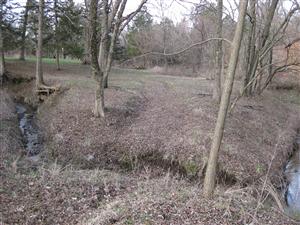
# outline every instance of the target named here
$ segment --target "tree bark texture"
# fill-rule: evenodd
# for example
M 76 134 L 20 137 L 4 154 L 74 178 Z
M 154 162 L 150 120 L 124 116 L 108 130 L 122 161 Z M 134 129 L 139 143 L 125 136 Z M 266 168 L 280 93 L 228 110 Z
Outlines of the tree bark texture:
M 91 67 L 93 75 L 94 78 L 97 84 L 97 87 L 95 93 L 95 104 L 94 113 L 95 117 L 103 117 L 105 116 L 104 111 L 104 92 L 103 77 L 103 73 L 100 67 L 98 62 L 97 51 L 97 16 L 98 0 L 91 0 L 90 5 L 90 21 L 91 41 L 91 45 L 90 43 L 91 49 L 90 48 L 91 54 Z

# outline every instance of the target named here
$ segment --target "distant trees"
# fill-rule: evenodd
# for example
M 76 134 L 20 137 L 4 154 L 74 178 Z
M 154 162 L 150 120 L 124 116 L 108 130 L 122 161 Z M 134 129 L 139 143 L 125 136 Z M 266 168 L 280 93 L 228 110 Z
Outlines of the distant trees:
M 12 25 L 15 20 L 17 16 L 17 15 L 12 9 L 17 6 L 18 6 L 18 3 L 16 3 L 11 0 L 0 0 L 0 84 L 2 84 L 3 83 L 6 76 L 6 72 L 4 53 L 7 50 L 14 47 L 16 44 L 17 36 L 17 32 Z
M 135 29 L 135 20 L 129 27 L 127 34 L 127 48 L 128 58 L 133 57 L 133 60 L 128 59 L 127 63 L 131 61 L 134 67 L 157 66 L 171 67 L 174 66 L 189 69 L 184 71 L 185 74 L 196 73 L 202 68 L 206 69 L 208 75 L 218 78 L 222 68 L 223 51 L 225 53 L 229 52 L 228 44 L 223 45 L 222 41 L 215 40 L 208 42 L 204 45 L 197 45 L 181 54 L 171 55 L 170 54 L 179 50 L 212 38 L 224 38 L 228 40 L 232 40 L 232 28 L 235 24 L 234 20 L 229 18 L 229 16 L 224 16 L 222 2 L 219 2 L 220 6 L 205 1 L 205 4 L 195 4 L 191 12 L 189 17 L 185 17 L 175 25 L 173 21 L 165 16 L 165 12 L 158 15 L 160 21 L 152 21 L 143 27 Z M 214 97 L 218 103 L 220 97 L 220 93 L 215 87 Z M 148 17 L 146 9 L 139 14 L 144 20 Z M 164 8 L 164 4 L 159 4 L 158 11 L 163 11 L 159 8 Z M 163 54 L 148 54 L 152 52 L 161 53 Z M 136 57 L 138 55 L 145 55 L 140 58 Z M 223 32 L 223 22 L 225 27 Z M 218 70 L 216 65 L 220 65 Z M 217 78 L 215 82 L 220 82 Z M 162 0 L 157 3 L 165 2 Z M 172 2 L 164 1 L 169 4 Z M 221 85 L 216 84 L 217 88 Z M 172 69 L 168 72 L 172 73 Z
M 55 0 L 54 3 L 52 13 L 53 11 L 53 19 L 54 27 L 53 34 L 54 38 L 50 41 L 49 40 L 50 51 L 54 53 L 56 60 L 57 69 L 60 69 L 59 60 L 60 57 L 66 57 L 67 55 L 73 58 L 77 58 L 79 59 L 83 58 L 84 48 L 81 44 L 84 42 L 83 37 L 82 10 L 80 7 L 76 6 L 73 0 L 63 1 L 59 0 Z
M 30 8 L 30 5 L 32 5 L 32 0 L 27 0 L 24 12 L 22 28 L 21 33 L 21 40 L 20 55 L 19 59 L 23 61 L 24 59 L 25 61 L 25 55 L 26 35 L 28 20 L 28 12 Z
M 264 5 L 256 0 L 250 0 L 250 8 L 249 12 L 250 22 L 248 26 L 249 27 L 247 45 L 245 69 L 246 72 L 244 82 L 244 88 L 243 93 L 250 95 L 260 93 L 268 86 L 275 74 L 288 68 L 295 63 L 285 63 L 286 59 L 277 62 L 273 62 L 273 48 L 281 44 L 284 39 L 286 31 L 293 15 L 299 11 L 300 11 L 300 7 L 298 1 L 290 1 L 293 5 L 289 11 L 282 14 L 280 14 L 279 5 L 279 0 L 271 0 L 269 5 Z
M 133 57 L 146 53 L 146 52 L 151 50 L 150 45 L 152 40 L 151 39 L 152 35 L 148 35 L 150 34 L 150 30 L 153 24 L 153 21 L 152 16 L 148 11 L 145 5 L 142 9 L 133 20 L 131 24 L 128 25 L 128 32 L 126 33 L 127 45 L 127 57 Z M 144 68 L 145 66 L 145 59 L 144 61 Z
M 80 7 L 75 4 L 73 0 L 55 0 L 50 2 L 46 1 L 44 5 L 44 12 L 43 27 L 44 33 L 43 40 L 44 48 L 43 55 L 52 58 L 56 58 L 57 67 L 59 70 L 59 58 L 68 56 L 79 59 L 83 57 L 83 48 L 82 44 L 84 40 L 83 37 L 83 28 L 82 11 Z M 36 45 L 38 29 L 38 17 L 39 13 L 38 8 L 38 3 L 34 0 L 27 0 L 21 17 L 20 18 L 19 27 L 14 28 L 20 34 L 21 38 L 16 38 L 18 41 L 16 45 L 20 47 L 20 60 L 25 60 L 26 53 L 34 54 Z

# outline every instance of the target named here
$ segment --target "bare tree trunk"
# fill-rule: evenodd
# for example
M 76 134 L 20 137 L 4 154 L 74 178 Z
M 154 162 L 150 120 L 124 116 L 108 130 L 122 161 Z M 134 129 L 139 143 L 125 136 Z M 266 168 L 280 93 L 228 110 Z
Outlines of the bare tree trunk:
M 272 64 L 273 62 L 273 48 L 272 48 L 269 53 L 268 64 L 268 76 L 269 78 L 272 74 L 273 68 Z
M 102 41 L 100 43 L 99 57 L 98 60 L 100 65 L 102 69 L 106 67 L 107 63 L 108 49 L 107 51 L 108 47 L 108 36 L 106 36 L 106 38 Z
M 19 59 L 23 61 L 25 60 L 25 53 L 26 37 L 26 33 L 28 21 L 28 14 L 30 2 L 30 0 L 27 0 L 26 3 L 24 14 L 24 19 L 22 29 L 22 33 L 21 38 L 22 38 L 21 42 L 20 55 Z
M 84 39 L 85 37 L 84 44 L 84 55 L 82 60 L 82 64 L 90 64 L 91 62 L 91 55 L 90 51 L 91 45 L 90 47 L 91 41 L 90 27 L 90 23 L 89 19 L 86 18 L 84 24 L 85 22 L 84 33 Z M 90 6 L 90 0 L 85 0 L 85 6 L 87 17 L 89 17 L 89 10 L 88 10 Z
M 222 59 L 222 53 L 223 55 L 222 46 L 222 40 L 218 40 L 217 45 L 216 59 L 217 65 L 217 72 L 215 75 L 215 87 L 213 93 L 213 98 L 219 105 L 221 98 L 221 87 Z M 218 11 L 218 17 L 217 38 L 222 38 L 222 32 L 223 22 L 222 18 L 223 12 L 223 0 L 218 0 L 218 7 L 217 5 Z
M 58 0 L 54 0 L 54 9 L 55 25 L 55 35 L 56 47 L 55 45 L 56 49 L 56 64 L 57 70 L 60 70 L 59 52 L 59 48 L 58 31 L 58 15 L 57 10 L 58 4 L 57 6 Z
M 127 2 L 127 0 L 123 0 L 121 4 L 120 8 L 118 12 L 114 27 L 113 34 L 112 34 L 110 46 L 106 61 L 106 66 L 104 70 L 104 87 L 107 88 L 108 86 L 108 76 L 110 72 L 112 64 L 113 58 L 112 60 L 113 53 L 117 39 L 119 35 L 120 27 L 122 22 L 122 16 L 126 6 Z
M 90 20 L 91 42 L 91 67 L 93 75 L 94 78 L 97 83 L 97 87 L 95 93 L 95 104 L 94 113 L 95 117 L 103 117 L 105 116 L 104 111 L 104 92 L 103 77 L 103 73 L 99 65 L 97 54 L 97 16 L 98 0 L 91 0 L 90 5 Z
M 235 33 L 233 41 L 233 47 L 231 55 L 227 74 L 223 92 L 221 99 L 220 106 L 213 139 L 206 171 L 204 183 L 204 196 L 209 198 L 213 195 L 214 187 L 215 189 L 216 174 L 218 159 L 219 151 L 221 143 L 223 136 L 225 121 L 227 113 L 234 80 L 235 72 L 236 70 L 243 32 L 244 23 L 248 1 L 249 0 L 240 0 L 239 16 Z
M 104 88 L 107 88 L 108 86 L 108 74 L 106 71 L 107 66 L 108 62 L 108 58 L 109 52 L 108 54 L 109 35 L 108 37 L 109 29 L 108 21 L 109 13 L 109 7 L 108 2 L 109 1 L 105 0 L 103 2 L 103 14 L 101 30 L 101 38 L 99 54 L 98 61 L 101 68 L 104 72 L 104 76 L 103 80 L 104 84 Z
M 256 0 L 250 0 L 250 20 L 251 24 L 248 40 L 248 45 L 247 47 L 245 67 L 246 72 L 244 80 L 244 87 L 246 87 L 251 79 L 251 69 L 253 68 L 254 58 L 256 51 Z M 251 88 L 247 88 L 245 92 L 247 96 L 251 94 Z
M 0 84 L 2 85 L 4 79 L 5 71 L 5 62 L 4 55 L 3 42 L 2 25 L 2 21 L 3 17 L 2 12 L 3 12 L 2 7 L 3 9 L 3 4 L 1 1 L 0 10 Z
M 108 76 L 110 72 L 112 64 L 113 59 L 112 58 L 113 52 L 117 39 L 121 32 L 141 9 L 143 5 L 148 1 L 146 0 L 142 0 L 138 8 L 133 12 L 124 17 L 123 18 L 123 13 L 127 4 L 127 0 L 116 0 L 111 10 L 104 11 L 104 17 L 103 22 L 102 29 L 105 29 L 101 31 L 105 35 L 101 37 L 104 38 L 103 42 L 101 44 L 100 42 L 99 59 L 101 67 L 104 72 L 104 87 L 107 88 L 108 86 Z M 108 33 L 113 29 L 113 33 L 111 39 L 110 46 L 108 40 Z M 110 4 L 105 8 L 109 9 Z M 104 5 L 106 4 L 104 0 Z
M 112 58 L 115 45 L 118 31 L 118 28 L 116 24 L 114 30 L 114 31 L 112 35 L 111 42 L 111 43 L 108 54 L 106 64 L 106 66 L 104 70 L 104 87 L 107 88 L 108 86 L 108 76 L 111 69 L 112 63 Z
M 272 0 L 265 22 L 264 26 L 258 41 L 258 47 L 249 64 L 249 69 L 248 73 L 249 80 L 250 80 L 255 77 L 256 72 L 258 67 L 261 62 L 261 66 L 263 58 L 261 58 L 262 54 L 265 54 L 267 41 L 270 35 L 270 32 L 271 26 L 274 16 L 279 0 Z M 262 73 L 258 78 L 258 80 L 255 80 L 249 88 L 248 92 L 246 93 L 253 94 L 257 88 L 257 86 L 260 87 L 259 83 L 262 78 Z
M 266 42 L 269 37 L 271 26 L 274 16 L 279 0 L 272 0 L 270 8 L 268 11 L 268 12 L 265 25 L 262 33 L 261 38 L 259 41 L 259 46 L 261 49 L 264 45 L 265 47 Z
M 39 0 L 39 5 L 38 24 L 38 40 L 36 54 L 37 59 L 36 66 L 36 86 L 38 90 L 40 86 L 44 84 L 43 78 L 42 59 L 42 51 L 43 33 L 43 25 L 44 7 L 44 0 Z

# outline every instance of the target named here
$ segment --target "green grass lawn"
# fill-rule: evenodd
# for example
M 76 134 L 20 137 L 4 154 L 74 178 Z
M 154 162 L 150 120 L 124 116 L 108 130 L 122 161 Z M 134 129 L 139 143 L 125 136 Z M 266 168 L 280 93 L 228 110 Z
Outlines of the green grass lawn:
M 76 59 L 66 59 L 60 58 L 60 64 L 80 64 L 81 62 L 80 60 Z M 54 58 L 44 58 L 42 59 L 43 63 L 52 64 L 56 64 L 56 59 Z M 14 61 L 19 60 L 18 57 L 14 56 L 9 56 L 11 57 L 5 57 L 6 60 L 10 61 Z M 25 61 L 26 60 L 28 62 L 36 62 L 36 57 L 35 57 L 29 56 L 31 57 L 26 57 Z

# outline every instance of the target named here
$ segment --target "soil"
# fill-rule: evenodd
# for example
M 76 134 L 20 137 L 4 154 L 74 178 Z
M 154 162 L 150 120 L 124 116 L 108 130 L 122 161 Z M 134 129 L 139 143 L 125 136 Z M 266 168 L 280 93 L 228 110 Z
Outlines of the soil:
M 34 83 L 29 78 L 34 76 L 34 63 L 11 61 L 7 63 L 9 72 L 16 77 L 26 78 L 27 82 L 7 86 L 1 90 L 1 144 L 1 174 L 2 186 L 0 190 L 1 210 L 0 224 L 251 224 L 295 224 L 297 223 L 280 212 L 269 189 L 275 189 L 276 196 L 283 201 L 280 191 L 285 185 L 283 170 L 292 152 L 292 146 L 297 130 L 300 126 L 300 92 L 296 84 L 290 88 L 284 88 L 300 81 L 299 74 L 281 74 L 262 95 L 250 98 L 242 98 L 228 118 L 219 159 L 220 163 L 217 189 L 214 200 L 205 200 L 202 196 L 202 180 L 216 118 L 218 107 L 211 99 L 213 81 L 200 77 L 195 78 L 160 75 L 156 75 L 149 71 L 118 69 L 113 69 L 109 82 L 109 88 L 105 90 L 106 119 L 94 118 L 92 113 L 95 84 L 91 77 L 89 67 L 81 65 L 64 65 L 62 70 L 56 72 L 55 65 L 44 65 L 45 83 L 60 86 L 61 91 L 41 99 L 37 98 L 33 90 Z M 30 161 L 26 156 L 14 108 L 13 99 L 22 99 L 30 105 L 39 105 L 37 116 L 37 123 L 44 136 L 44 149 L 39 155 L 40 160 Z M 236 81 L 233 97 L 238 95 L 241 81 Z M 268 186 L 262 186 L 267 177 Z M 262 206 L 257 200 L 263 201 Z

